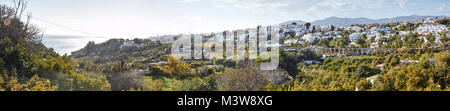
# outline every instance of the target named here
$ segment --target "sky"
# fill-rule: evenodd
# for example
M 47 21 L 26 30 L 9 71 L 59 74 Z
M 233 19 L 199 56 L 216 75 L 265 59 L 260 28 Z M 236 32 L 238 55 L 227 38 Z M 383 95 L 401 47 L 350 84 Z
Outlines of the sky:
M 253 28 L 259 25 L 269 25 L 276 24 L 290 20 L 301 20 L 309 22 L 333 16 L 353 18 L 360 17 L 365 17 L 374 19 L 413 15 L 443 15 L 450 16 L 450 0 L 33 0 L 28 2 L 28 12 L 32 13 L 33 17 L 32 22 L 45 29 L 45 35 L 86 36 L 91 36 L 111 38 L 145 38 L 158 35 L 188 33 L 205 33 L 236 29 Z M 6 0 L 1 0 L 0 4 L 12 4 Z M 42 20 L 51 22 L 42 22 Z

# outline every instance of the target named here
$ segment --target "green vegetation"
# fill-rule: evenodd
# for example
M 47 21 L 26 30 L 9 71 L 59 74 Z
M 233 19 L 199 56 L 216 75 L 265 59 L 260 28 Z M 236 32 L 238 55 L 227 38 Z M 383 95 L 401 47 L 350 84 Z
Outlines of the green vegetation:
M 292 85 L 291 90 L 310 91 L 353 91 L 357 89 L 361 91 L 430 91 L 449 90 L 448 83 L 449 85 L 449 77 L 448 73 L 450 67 L 448 65 L 450 56 L 448 52 L 443 53 L 438 53 L 430 55 L 425 53 L 421 58 L 424 62 L 408 64 L 402 64 L 396 60 L 390 58 L 378 57 L 362 57 L 327 60 L 322 66 L 300 66 L 302 70 L 299 76 Z M 385 65 L 384 68 L 388 70 L 379 70 L 376 65 L 384 62 L 383 59 L 391 65 Z M 375 76 L 373 85 L 369 80 L 370 76 Z M 411 55 L 407 55 L 403 58 L 410 58 Z M 436 60 L 429 60 L 429 58 L 436 58 Z
M 246 59 L 242 60 L 177 60 L 169 55 L 171 44 L 164 44 L 159 41 L 153 41 L 149 39 L 136 39 L 132 40 L 112 39 L 100 44 L 90 42 L 82 49 L 73 53 L 69 56 L 62 56 L 47 48 L 41 42 L 40 29 L 30 24 L 22 22 L 20 18 L 20 5 L 13 8 L 1 4 L 0 13 L 0 91 L 449 91 L 450 55 L 448 51 L 446 33 L 438 33 L 445 38 L 438 39 L 432 33 L 425 36 L 428 41 L 441 41 L 442 44 L 434 43 L 424 44 L 424 39 L 419 38 L 420 34 L 412 32 L 404 35 L 394 33 L 388 38 L 383 36 L 377 41 L 373 38 L 369 39 L 365 33 L 354 42 L 361 48 L 368 48 L 373 43 L 377 43 L 382 48 L 395 48 L 397 53 L 372 53 L 367 56 L 337 57 L 329 57 L 321 60 L 321 55 L 311 50 L 286 51 L 280 48 L 280 63 L 278 69 L 271 71 L 265 71 L 259 70 L 258 64 L 266 60 L 259 58 L 255 60 Z M 342 37 L 334 38 L 324 38 L 314 42 L 301 45 L 305 47 L 343 48 L 356 48 L 351 42 L 349 35 L 355 31 L 344 30 L 339 32 Z M 391 32 L 411 31 L 419 27 L 421 23 L 406 23 Z M 305 24 L 307 29 L 313 29 L 310 33 L 319 32 L 325 34 L 324 30 L 318 30 L 310 23 Z M 425 51 L 429 47 L 445 49 L 440 51 L 429 50 Z M 425 50 L 414 51 L 405 50 L 409 48 L 421 48 Z M 448 19 L 441 19 L 439 23 L 448 25 Z M 390 23 L 383 26 L 394 26 L 399 24 Z M 382 31 L 380 33 L 384 36 L 389 33 Z M 335 30 L 335 26 L 330 30 Z
M 0 90 L 5 91 L 75 91 L 79 90 L 86 91 L 105 91 L 110 90 L 110 85 L 104 76 L 91 73 L 80 73 L 76 67 L 76 63 L 70 57 L 64 56 L 60 56 L 51 49 L 46 48 L 40 41 L 41 37 L 39 34 L 40 30 L 31 24 L 21 22 L 21 13 L 15 13 L 24 8 L 12 8 L 1 4 L 0 9 L 0 24 L 0 74 Z M 23 7 L 23 4 L 15 6 L 16 7 Z

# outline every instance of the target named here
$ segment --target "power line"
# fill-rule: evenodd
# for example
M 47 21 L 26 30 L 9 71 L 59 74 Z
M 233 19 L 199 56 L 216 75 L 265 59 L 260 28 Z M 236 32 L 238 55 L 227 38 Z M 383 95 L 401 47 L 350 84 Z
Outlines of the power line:
M 56 23 L 43 19 L 33 16 L 30 16 L 30 18 L 32 18 L 36 20 L 50 24 L 58 27 L 66 29 L 77 32 L 92 36 L 96 37 L 107 38 L 107 37 L 102 36 L 98 36 L 94 34 L 80 30 L 76 29 L 63 25 Z

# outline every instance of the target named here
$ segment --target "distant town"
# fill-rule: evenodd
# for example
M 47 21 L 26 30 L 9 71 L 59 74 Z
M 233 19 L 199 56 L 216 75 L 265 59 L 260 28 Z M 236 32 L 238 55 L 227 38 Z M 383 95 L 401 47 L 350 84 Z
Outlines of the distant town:
M 343 38 L 342 32 L 348 33 L 350 44 L 341 48 L 347 47 L 348 48 L 381 48 L 387 43 L 385 41 L 393 36 L 404 36 L 410 34 L 417 34 L 417 37 L 423 41 L 422 44 L 431 43 L 437 45 L 442 46 L 446 43 L 440 40 L 444 38 L 449 38 L 450 31 L 448 32 L 449 27 L 445 24 L 438 23 L 439 20 L 444 19 L 448 19 L 448 17 L 440 16 L 418 16 L 424 19 L 417 20 L 417 18 L 409 21 L 398 22 L 388 22 L 384 24 L 356 24 L 345 26 L 323 25 L 312 25 L 311 23 L 299 24 L 304 22 L 297 23 L 296 21 L 286 22 L 278 25 L 281 27 L 279 38 L 282 40 L 278 45 L 282 46 L 287 50 L 296 50 L 293 48 L 301 47 L 328 48 L 332 48 L 328 46 L 317 46 L 311 44 L 316 44 L 323 39 Z M 155 42 L 160 42 L 163 44 L 171 44 L 183 34 L 177 35 L 166 35 L 151 37 L 148 39 Z M 144 44 L 137 43 L 132 40 L 127 40 L 119 47 L 122 48 L 132 46 L 140 46 Z M 361 46 L 357 43 L 358 38 L 368 41 L 367 46 L 369 47 Z M 213 33 L 201 33 L 202 36 L 209 38 L 215 34 Z M 410 29 L 405 29 L 406 26 L 412 26 Z M 433 36 L 431 41 L 428 36 Z M 245 31 L 250 29 L 241 29 Z M 411 17 L 417 16 L 415 15 Z
M 67 55 L 60 55 L 53 48 L 49 48 L 42 42 L 43 30 L 37 26 L 29 23 L 30 15 L 25 17 L 23 13 L 27 2 L 23 0 L 13 0 L 13 6 L 0 5 L 0 91 L 450 91 L 450 84 L 449 67 L 450 61 L 449 37 L 450 17 L 444 16 L 421 16 L 417 15 L 378 19 L 374 20 L 365 18 L 346 18 L 332 17 L 311 22 L 304 22 L 300 20 L 289 21 L 274 25 L 256 26 L 254 28 L 192 34 L 186 34 L 164 35 L 142 39 L 111 39 L 101 43 L 89 42 L 82 48 Z M 191 41 L 191 44 L 179 46 L 178 41 Z M 60 41 L 72 42 L 72 39 L 54 37 Z M 184 52 L 182 57 L 172 54 L 176 51 Z M 190 35 L 201 36 L 201 41 Z M 270 66 L 266 71 L 262 66 Z

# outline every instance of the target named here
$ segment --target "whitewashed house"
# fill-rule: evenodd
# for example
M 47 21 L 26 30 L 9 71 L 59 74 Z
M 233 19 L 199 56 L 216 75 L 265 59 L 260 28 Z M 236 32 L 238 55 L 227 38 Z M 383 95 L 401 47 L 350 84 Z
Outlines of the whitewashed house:
M 351 35 L 350 33 L 350 37 L 349 35 L 351 42 L 355 42 L 355 40 L 361 36 L 361 33 L 352 33 Z

